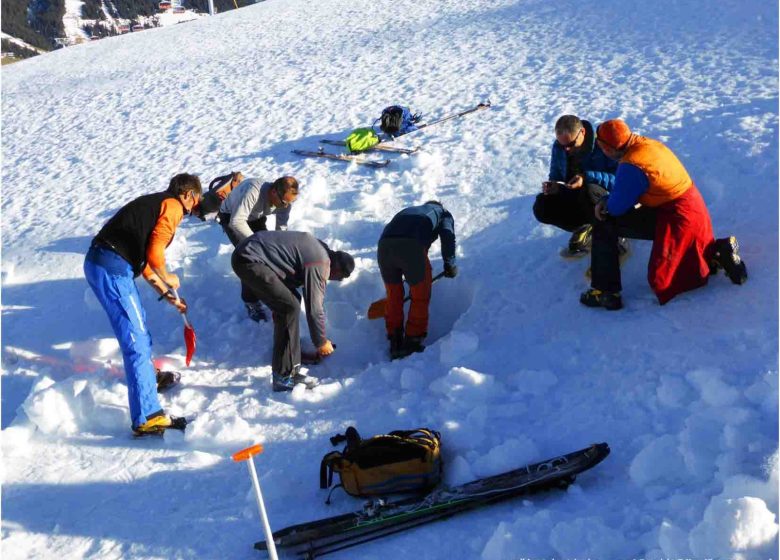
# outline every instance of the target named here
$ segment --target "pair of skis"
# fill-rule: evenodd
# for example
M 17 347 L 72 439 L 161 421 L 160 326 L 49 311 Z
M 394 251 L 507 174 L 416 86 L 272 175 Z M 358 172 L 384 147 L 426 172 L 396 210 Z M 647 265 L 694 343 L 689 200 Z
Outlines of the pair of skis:
M 321 146 L 317 151 L 304 150 L 296 149 L 291 151 L 296 154 L 307 157 L 315 157 L 349 162 L 374 168 L 383 168 L 390 164 L 390 159 L 370 159 L 361 154 L 341 154 L 326 152 Z M 491 107 L 491 102 L 488 100 L 461 112 L 446 116 L 428 123 L 424 123 L 417 126 L 417 130 L 464 116 Z M 390 153 L 413 154 L 418 151 L 420 147 L 409 148 L 394 146 L 381 142 L 365 151 L 370 152 L 381 152 Z M 345 142 L 341 140 L 325 139 L 320 142 L 327 145 L 346 146 Z
M 389 159 L 378 160 L 365 158 L 362 154 L 338 154 L 326 152 L 321 146 L 318 151 L 311 151 L 295 149 L 293 153 L 304 156 L 311 157 L 318 157 L 343 161 L 353 162 L 357 164 L 375 168 L 380 168 L 385 167 L 391 163 Z M 415 154 L 420 147 L 408 148 L 388 145 L 380 143 L 365 151 L 368 152 L 378 152 L 408 154 Z M 346 147 L 346 142 L 342 140 L 324 139 L 319 143 L 330 145 Z
M 607 443 L 599 443 L 578 451 L 529 465 L 501 474 L 477 480 L 459 486 L 439 488 L 422 498 L 413 497 L 392 502 L 377 499 L 367 503 L 363 510 L 285 528 L 273 534 L 275 546 L 287 549 L 308 559 L 349 548 L 460 513 L 511 498 L 556 488 L 564 489 L 574 482 L 577 475 L 595 466 L 608 456 L 610 450 Z M 255 549 L 267 550 L 266 541 L 255 543 Z

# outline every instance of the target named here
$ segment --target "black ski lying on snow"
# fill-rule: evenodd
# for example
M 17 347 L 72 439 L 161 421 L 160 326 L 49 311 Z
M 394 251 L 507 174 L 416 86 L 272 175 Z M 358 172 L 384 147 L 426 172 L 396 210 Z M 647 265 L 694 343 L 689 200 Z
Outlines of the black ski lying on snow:
M 316 151 L 311 151 L 295 149 L 291 151 L 298 155 L 309 157 L 316 157 L 349 162 L 374 168 L 380 168 L 385 167 L 390 164 L 390 160 L 374 160 L 365 158 L 361 155 L 339 154 L 329 153 L 322 150 Z
M 423 498 L 414 497 L 394 502 L 375 500 L 367 503 L 363 510 L 288 527 L 274 533 L 274 541 L 277 547 L 290 549 L 306 558 L 312 558 L 348 548 L 473 509 L 514 497 L 555 488 L 567 488 L 575 479 L 576 475 L 593 467 L 607 457 L 610 451 L 608 444 L 600 443 L 581 450 L 527 466 L 501 474 L 477 480 L 456 487 L 445 487 L 435 490 Z M 266 550 L 265 540 L 255 544 L 255 549 Z
M 413 154 L 419 151 L 420 147 L 409 148 L 396 146 L 387 145 L 382 143 L 380 143 L 359 153 L 368 152 L 379 151 L 392 153 L 409 154 Z M 319 142 L 323 144 L 346 147 L 346 142 L 342 140 L 328 139 L 324 139 Z

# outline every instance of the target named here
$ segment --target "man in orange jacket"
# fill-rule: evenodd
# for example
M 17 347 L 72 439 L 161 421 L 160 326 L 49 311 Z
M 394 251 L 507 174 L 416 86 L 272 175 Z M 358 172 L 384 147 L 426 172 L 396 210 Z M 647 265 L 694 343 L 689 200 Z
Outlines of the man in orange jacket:
M 132 428 L 136 435 L 159 433 L 171 428 L 184 430 L 187 420 L 165 414 L 157 396 L 156 370 L 152 361 L 152 339 L 146 324 L 146 316 L 135 281 L 136 276 L 142 275 L 158 294 L 181 312 L 185 312 L 187 307 L 185 302 L 176 298 L 171 291 L 179 288 L 179 278 L 166 269 L 164 250 L 172 240 L 176 229 L 185 214 L 190 214 L 199 203 L 202 190 L 199 177 L 183 173 L 172 178 L 166 191 L 142 196 L 130 202 L 118 211 L 103 227 L 93 240 L 84 262 L 85 277 L 107 314 L 122 351 L 127 385 Z
M 722 267 L 733 283 L 742 285 L 747 279 L 746 267 L 739 255 L 736 237 L 714 240 L 710 216 L 702 197 L 683 165 L 669 148 L 660 142 L 632 133 L 627 124 L 618 118 L 602 123 L 597 130 L 597 142 L 608 157 L 619 160 L 615 183 L 611 193 L 596 205 L 591 259 L 592 287 L 582 294 L 580 300 L 586 306 L 616 310 L 622 307 L 620 272 L 618 254 L 618 237 L 653 240 L 653 245 L 648 266 L 648 281 L 662 306 L 678 294 L 705 285 L 709 276 Z

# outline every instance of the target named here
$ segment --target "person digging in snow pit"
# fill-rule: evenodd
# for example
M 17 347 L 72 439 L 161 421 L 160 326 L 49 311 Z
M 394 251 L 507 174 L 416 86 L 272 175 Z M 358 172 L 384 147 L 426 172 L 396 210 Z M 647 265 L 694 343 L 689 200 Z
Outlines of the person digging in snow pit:
M 218 216 L 220 224 L 234 247 L 257 231 L 267 231 L 267 216 L 274 214 L 276 222 L 275 226 L 277 231 L 286 231 L 292 205 L 298 197 L 298 182 L 293 176 L 282 176 L 272 183 L 262 183 L 257 179 L 252 178 L 244 180 L 233 190 L 221 204 Z M 249 318 L 257 322 L 267 320 L 267 314 L 258 298 L 247 285 L 242 283 L 241 296 L 247 310 Z
M 453 216 L 437 201 L 429 201 L 422 205 L 409 207 L 396 214 L 384 229 L 378 243 L 377 259 L 387 296 L 385 323 L 391 359 L 403 358 L 415 352 L 424 351 L 423 341 L 427 335 L 432 281 L 431 266 L 428 257 L 428 251 L 431 245 L 438 237 L 441 241 L 441 250 L 444 263 L 444 277 L 454 278 L 457 274 L 455 251 L 456 245 Z M 410 286 L 410 308 L 404 331 L 404 278 Z
M 190 214 L 200 201 L 202 189 L 199 177 L 182 172 L 172 178 L 166 191 L 142 196 L 125 205 L 103 227 L 93 240 L 85 258 L 84 271 L 87 281 L 106 312 L 122 351 L 128 390 L 128 397 L 133 431 L 138 435 L 163 432 L 167 428 L 184 429 L 187 420 L 165 414 L 159 402 L 157 394 L 157 372 L 152 360 L 152 339 L 146 324 L 146 316 L 134 278 L 141 275 L 161 296 L 182 313 L 188 309 L 184 300 L 177 300 L 171 291 L 178 289 L 180 284 L 178 277 L 167 270 L 164 251 L 173 239 L 176 229 L 185 214 Z
M 661 142 L 632 133 L 627 124 L 618 118 L 602 123 L 597 130 L 597 142 L 608 157 L 619 161 L 614 187 L 608 197 L 604 197 L 596 206 L 591 259 L 592 280 L 590 289 L 581 294 L 580 301 L 587 306 L 616 310 L 622 307 L 620 270 L 618 263 L 617 236 L 653 241 L 647 275 L 649 283 L 662 306 L 679 294 L 705 285 L 709 277 L 722 268 L 734 284 L 743 284 L 747 279 L 746 265 L 739 256 L 737 240 L 733 236 L 715 240 L 710 217 L 702 196 L 682 164 L 671 150 Z
M 316 348 L 318 357 L 324 357 L 334 353 L 334 346 L 326 335 L 326 317 L 324 307 L 325 291 L 328 280 L 340 281 L 348 277 L 354 269 L 354 260 L 347 252 L 333 251 L 324 243 L 308 233 L 284 231 L 258 231 L 238 244 L 232 256 L 232 267 L 238 277 L 272 312 L 274 331 L 272 362 L 272 387 L 274 391 L 291 391 L 297 383 L 302 383 L 311 389 L 318 384 L 318 379 L 300 373 L 301 351 L 299 328 L 300 300 L 299 287 L 303 288 L 303 298 L 311 339 Z
M 548 180 L 542 183 L 542 192 L 536 198 L 533 208 L 534 217 L 541 223 L 553 225 L 573 234 L 561 256 L 575 258 L 587 255 L 590 250 L 594 206 L 613 186 L 617 164 L 605 155 L 596 142 L 594 127 L 590 122 L 573 115 L 563 115 L 554 123 L 555 139 L 552 148 Z

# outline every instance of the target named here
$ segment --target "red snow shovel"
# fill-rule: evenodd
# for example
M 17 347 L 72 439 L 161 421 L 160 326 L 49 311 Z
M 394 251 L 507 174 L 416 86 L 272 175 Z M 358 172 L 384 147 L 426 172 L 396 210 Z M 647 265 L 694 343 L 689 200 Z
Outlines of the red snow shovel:
M 373 320 L 385 317 L 386 313 L 387 298 L 375 301 L 370 304 L 367 315 L 369 320 Z M 442 272 L 432 278 L 432 284 L 442 277 L 445 274 Z M 405 296 L 404 302 L 408 301 L 411 297 L 411 295 Z
M 185 362 L 187 366 L 189 366 L 196 349 L 196 334 L 189 320 L 186 312 L 182 312 L 182 316 L 184 324 L 184 337 L 186 348 L 186 357 Z M 180 300 L 176 290 L 172 290 L 177 302 Z

